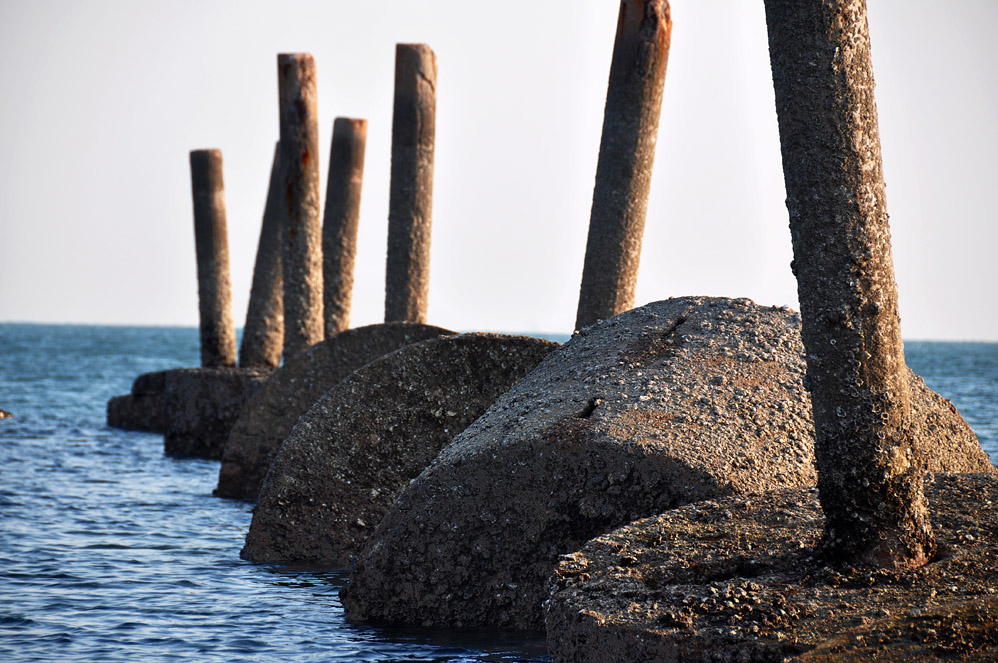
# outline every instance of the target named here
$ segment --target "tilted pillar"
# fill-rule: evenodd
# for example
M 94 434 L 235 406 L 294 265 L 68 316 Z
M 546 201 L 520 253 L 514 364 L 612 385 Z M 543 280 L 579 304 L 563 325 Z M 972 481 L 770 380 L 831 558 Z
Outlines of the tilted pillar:
M 398 44 L 396 50 L 395 88 L 393 119 L 389 223 L 386 274 L 385 321 L 427 322 L 435 128 L 435 90 L 437 75 L 436 57 L 430 47 L 424 44 Z
M 239 366 L 249 368 L 278 366 L 282 355 L 284 330 L 283 287 L 281 260 L 280 192 L 281 186 L 279 143 L 275 151 L 257 252 L 250 297 L 240 351 Z
M 620 8 L 610 73 L 587 245 L 575 328 L 579 329 L 633 308 L 637 278 L 671 35 L 670 9 L 667 0 L 622 0 Z
M 925 563 L 933 553 L 934 541 L 922 488 L 926 459 L 918 454 L 912 438 L 911 401 L 901 333 L 890 239 L 865 0 L 765 0 L 769 41 L 794 258 L 802 320 L 802 331 L 816 432 L 815 451 L 819 496 L 826 518 L 823 548 L 834 561 L 860 566 L 911 567 Z

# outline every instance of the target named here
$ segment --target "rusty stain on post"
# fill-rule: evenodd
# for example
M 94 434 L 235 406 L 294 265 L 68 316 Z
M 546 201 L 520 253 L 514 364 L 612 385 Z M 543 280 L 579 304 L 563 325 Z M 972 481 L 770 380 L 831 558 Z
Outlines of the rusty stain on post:
M 279 365 L 282 353 L 284 329 L 283 288 L 281 262 L 280 190 L 282 186 L 280 168 L 280 148 L 278 143 L 275 149 L 266 203 L 260 235 L 247 314 L 240 351 L 239 361 L 240 367 L 275 367 Z
M 578 329 L 633 308 L 637 277 L 671 35 L 670 9 L 667 0 L 622 0 L 620 8 L 611 65 L 589 230 L 576 324 Z
M 278 59 L 280 110 L 280 140 L 283 201 L 281 206 L 284 325 L 284 358 L 291 358 L 323 339 L 322 262 L 321 249 L 319 151 L 317 117 L 316 76 L 314 60 L 310 54 L 279 54 Z
M 236 357 L 235 329 L 231 312 L 231 295 L 222 158 L 220 149 L 190 151 L 190 159 L 199 295 L 200 333 L 202 366 L 210 368 L 235 365 Z
M 435 89 L 437 77 L 436 57 L 430 47 L 424 44 L 398 44 L 396 50 L 395 88 L 392 135 L 391 179 L 386 281 L 385 321 L 427 322 L 435 129 Z
M 367 120 L 338 117 L 334 121 L 333 134 L 327 183 L 326 204 L 322 230 L 323 240 L 322 252 L 323 256 L 325 337 L 329 337 L 348 328 L 353 285 L 353 278 L 367 130 Z

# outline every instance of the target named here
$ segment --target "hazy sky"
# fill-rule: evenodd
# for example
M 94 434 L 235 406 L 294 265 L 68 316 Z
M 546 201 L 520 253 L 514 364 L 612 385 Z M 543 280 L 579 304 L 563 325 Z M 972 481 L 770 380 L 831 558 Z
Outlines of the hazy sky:
M 323 171 L 335 115 L 368 118 L 369 127 L 352 322 L 358 326 L 382 321 L 395 42 L 426 42 L 435 49 L 439 66 L 430 322 L 453 329 L 568 332 L 574 324 L 618 2 L 614 0 L 511 0 L 485 3 L 465 0 L 297 1 L 0 0 L 0 320 L 196 325 L 198 308 L 188 157 L 191 149 L 215 147 L 223 150 L 235 319 L 244 320 L 278 121 L 276 53 L 311 52 L 317 62 Z M 998 339 L 998 230 L 992 195 L 998 181 L 998 39 L 998 1 L 869 0 L 878 107 L 905 338 Z M 637 296 L 638 304 L 674 296 L 700 294 L 749 297 L 761 304 L 797 305 L 762 0 L 674 0 L 674 28 Z

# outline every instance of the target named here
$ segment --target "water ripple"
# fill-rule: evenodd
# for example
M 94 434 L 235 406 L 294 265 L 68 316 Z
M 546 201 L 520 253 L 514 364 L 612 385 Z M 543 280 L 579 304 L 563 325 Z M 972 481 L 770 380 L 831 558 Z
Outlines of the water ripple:
M 197 330 L 0 325 L 0 408 L 14 412 L 16 418 L 0 422 L 0 464 L 4 473 L 0 508 L 0 661 L 273 661 L 546 661 L 543 640 L 534 635 L 371 628 L 347 623 L 337 596 L 345 574 L 247 563 L 237 558 L 251 516 L 250 505 L 209 497 L 219 470 L 215 462 L 164 457 L 161 436 L 105 428 L 103 407 L 110 396 L 128 392 L 130 380 L 141 372 L 197 363 Z M 936 390 L 956 403 L 993 458 L 998 458 L 998 344 L 907 343 L 908 363 Z
M 237 558 L 251 516 L 250 505 L 210 497 L 218 471 L 217 462 L 164 457 L 161 436 L 109 429 L 103 423 L 106 399 L 128 391 L 131 379 L 142 372 L 197 363 L 197 330 L 56 326 L 0 325 L 0 407 L 17 415 L 0 423 L 0 463 L 4 476 L 0 510 L 0 661 L 220 661 L 545 661 L 544 643 L 535 637 L 507 639 L 490 634 L 462 634 L 457 641 L 445 632 L 429 637 L 353 626 L 346 622 L 338 598 L 343 574 L 252 564 Z

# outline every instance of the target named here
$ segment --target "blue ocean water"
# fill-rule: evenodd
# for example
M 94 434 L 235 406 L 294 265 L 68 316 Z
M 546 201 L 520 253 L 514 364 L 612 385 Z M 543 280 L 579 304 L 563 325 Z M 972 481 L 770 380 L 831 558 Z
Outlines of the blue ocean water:
M 199 363 L 197 329 L 0 324 L 0 407 L 16 416 L 0 422 L 0 660 L 5 661 L 339 661 L 547 661 L 542 639 L 473 632 L 388 630 L 350 625 L 345 619 L 337 597 L 343 574 L 248 563 L 237 557 L 250 519 L 250 505 L 210 497 L 219 472 L 217 462 L 165 457 L 161 436 L 106 428 L 104 408 L 109 397 L 128 392 L 133 377 L 149 371 Z M 998 460 L 998 343 L 907 342 L 907 362 L 934 389 L 955 402 L 994 460 Z
M 0 422 L 0 661 L 539 661 L 548 660 L 543 639 L 474 632 L 387 630 L 349 625 L 337 597 L 346 575 L 245 562 L 238 557 L 251 516 L 249 504 L 211 497 L 218 475 L 218 462 L 165 457 L 161 435 L 116 430 L 105 426 L 105 403 L 111 396 L 128 392 L 133 378 L 146 371 L 199 364 L 197 329 L 0 324 L 0 408 L 16 415 Z

